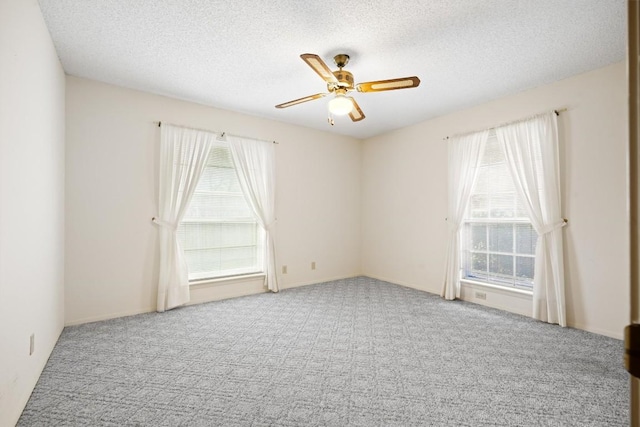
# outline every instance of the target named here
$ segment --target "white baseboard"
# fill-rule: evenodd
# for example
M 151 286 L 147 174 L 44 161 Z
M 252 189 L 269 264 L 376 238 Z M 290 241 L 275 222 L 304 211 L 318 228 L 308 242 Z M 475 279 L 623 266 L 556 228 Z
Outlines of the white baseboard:
M 199 304 L 209 302 L 269 292 L 262 284 L 264 278 L 260 277 L 239 282 L 235 279 L 234 283 L 218 284 L 209 288 L 205 285 L 196 290 L 192 288 L 192 299 L 187 305 Z M 280 290 L 283 290 L 343 279 L 359 276 L 357 275 L 341 276 L 330 278 L 317 279 L 309 281 L 286 284 L 279 284 Z M 194 296 L 194 294 L 202 294 L 199 296 Z
M 293 283 L 285 285 L 281 285 L 280 288 L 281 290 L 294 288 L 311 285 L 327 282 L 352 278 L 361 276 L 361 274 L 352 274 L 354 275 L 338 276 L 330 278 L 324 278 L 301 282 Z
M 263 277 L 252 277 L 246 280 L 238 279 L 229 280 L 229 283 L 216 283 L 199 285 L 191 290 L 191 300 L 185 305 L 191 305 L 245 296 L 263 293 L 268 291 L 262 285 Z M 156 311 L 156 307 L 151 307 L 122 311 L 95 316 L 86 317 L 65 321 L 65 326 L 72 326 L 117 318 L 152 312 Z M 330 278 L 324 278 L 315 280 L 284 285 L 280 287 L 281 290 L 320 283 L 336 280 L 345 279 L 358 276 L 358 274 L 353 275 L 341 276 Z
M 480 300 L 471 296 L 465 297 L 463 288 L 461 299 L 465 301 L 521 315 L 531 318 L 531 310 L 522 306 L 522 301 L 531 301 L 531 297 L 527 297 L 522 295 L 506 295 L 504 291 L 498 290 L 493 291 L 484 287 L 477 287 L 472 284 L 464 284 L 469 294 L 477 288 L 488 294 L 493 293 L 502 297 L 501 299 L 496 298 L 497 302 L 492 302 L 492 299 L 486 300 Z M 568 322 L 569 327 L 580 330 L 617 339 L 623 339 L 623 331 L 612 331 L 590 326 L 586 324 Z M 381 276 L 369 274 L 364 274 L 365 276 L 410 288 L 429 293 L 439 295 L 439 291 L 421 288 L 414 284 L 400 281 L 393 279 Z M 516 304 L 506 303 L 511 298 L 521 304 Z
M 137 309 L 105 314 L 97 316 L 93 316 L 65 321 L 65 326 L 72 326 L 106 320 L 122 317 L 132 316 L 135 315 L 157 311 L 155 307 L 147 307 L 149 308 Z
M 507 289 L 503 289 L 493 286 L 489 286 L 468 282 L 463 282 L 461 290 L 461 300 L 521 315 L 528 317 L 532 317 L 532 295 L 529 293 L 514 291 Z M 478 298 L 477 293 L 484 295 L 484 299 Z
M 490 301 L 482 301 L 469 297 L 465 297 L 464 292 L 461 292 L 461 300 L 485 306 L 531 317 L 525 310 L 515 310 L 507 304 L 493 303 Z M 365 275 L 368 277 L 406 287 L 429 293 L 435 295 L 440 295 L 440 292 L 434 289 L 425 289 L 413 284 L 375 275 Z M 468 288 L 472 290 L 472 287 Z M 489 289 L 487 292 L 491 292 Z
M 356 274 L 347 276 L 338 276 L 331 278 L 326 278 L 284 285 L 279 288 L 282 290 L 311 285 L 320 283 L 346 279 L 360 276 L 364 276 L 398 285 L 432 294 L 439 295 L 439 292 L 431 289 L 425 289 L 418 286 L 413 283 L 404 282 L 381 276 L 368 274 Z M 187 305 L 191 305 L 263 293 L 267 291 L 263 288 L 259 287 L 247 288 L 242 289 L 238 287 L 231 292 L 223 292 L 213 295 L 193 298 Z M 148 308 L 110 313 L 105 315 L 86 317 L 65 322 L 65 327 L 129 316 L 151 312 L 155 312 L 155 307 L 148 307 Z M 525 309 L 518 308 L 512 304 L 499 303 L 494 303 L 490 300 L 481 300 L 471 297 L 464 297 L 464 291 L 461 300 L 521 315 L 531 317 L 531 313 Z M 595 327 L 585 324 L 568 322 L 568 326 L 577 329 L 617 339 L 623 339 L 623 331 L 611 331 Z M 523 300 L 521 296 L 514 296 L 515 299 Z M 471 291 L 476 288 L 471 286 L 467 288 Z M 483 289 L 485 291 L 490 294 L 490 290 Z
M 577 329 L 583 330 L 592 333 L 605 336 L 616 339 L 620 340 L 624 340 L 624 332 L 620 331 L 616 332 L 599 328 L 595 328 L 581 323 L 576 323 L 568 322 L 568 326 Z
M 185 305 L 193 305 L 234 298 L 264 293 L 268 291 L 264 285 L 264 277 L 250 278 L 246 280 L 237 280 L 223 284 L 214 284 L 210 286 L 204 286 L 191 290 L 191 300 Z
M 425 292 L 436 295 L 439 295 L 439 291 L 432 289 L 426 289 L 415 284 L 401 281 L 381 276 L 369 274 L 363 274 L 364 276 L 372 278 L 378 280 L 383 281 L 397 285 Z
M 13 414 L 6 414 L 9 419 L 13 419 L 13 421 L 9 421 L 9 425 L 16 425 L 26 406 L 37 383 L 61 334 L 64 328 L 65 327 L 61 327 L 56 336 L 45 350 L 47 356 L 40 359 L 36 370 L 29 375 L 29 384 L 28 388 L 29 392 L 19 397 L 18 404 L 9 411 Z M 0 419 L 0 424 L 3 422 Z

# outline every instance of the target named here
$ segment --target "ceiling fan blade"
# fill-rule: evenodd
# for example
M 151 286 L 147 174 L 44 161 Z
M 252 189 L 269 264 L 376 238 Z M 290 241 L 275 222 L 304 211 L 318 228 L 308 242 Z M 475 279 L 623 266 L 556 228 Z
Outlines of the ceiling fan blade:
M 413 76 L 409 77 L 393 79 L 376 81 L 360 83 L 355 86 L 358 92 L 377 92 L 389 90 L 393 90 L 417 87 L 420 83 L 419 77 Z
M 299 56 L 320 76 L 320 77 L 328 83 L 338 83 L 338 81 L 332 72 L 322 59 L 318 56 L 314 54 L 303 54 Z
M 294 100 L 283 103 L 275 106 L 275 107 L 280 109 L 285 108 L 306 102 L 324 97 L 328 94 L 326 93 L 317 93 L 319 94 L 312 95 Z
M 352 105 L 353 103 L 353 108 L 349 115 L 352 121 L 355 122 L 363 120 L 365 117 L 361 109 L 355 100 L 351 96 Z

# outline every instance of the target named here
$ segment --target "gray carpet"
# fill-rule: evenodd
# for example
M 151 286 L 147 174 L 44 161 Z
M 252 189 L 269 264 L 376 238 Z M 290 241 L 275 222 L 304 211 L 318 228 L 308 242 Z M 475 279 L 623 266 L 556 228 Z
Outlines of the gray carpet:
M 153 313 L 65 328 L 20 420 L 18 426 L 480 426 L 628 426 L 628 376 L 622 366 L 623 342 L 581 331 L 555 326 L 465 302 L 447 302 L 436 296 L 363 277 L 176 309 L 163 314 Z

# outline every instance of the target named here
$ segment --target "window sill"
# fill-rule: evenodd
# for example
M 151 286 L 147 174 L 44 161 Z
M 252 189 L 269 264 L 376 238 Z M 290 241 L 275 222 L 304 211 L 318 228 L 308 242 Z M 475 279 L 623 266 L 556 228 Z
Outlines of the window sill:
M 189 282 L 190 288 L 194 289 L 215 286 L 222 285 L 226 285 L 249 280 L 256 279 L 264 278 L 266 273 L 257 273 L 234 276 L 199 280 Z
M 471 280 L 467 279 L 461 279 L 461 285 L 474 289 L 489 289 L 494 292 L 500 293 L 506 295 L 518 296 L 524 298 L 531 298 L 534 292 L 522 289 L 512 288 L 481 282 Z

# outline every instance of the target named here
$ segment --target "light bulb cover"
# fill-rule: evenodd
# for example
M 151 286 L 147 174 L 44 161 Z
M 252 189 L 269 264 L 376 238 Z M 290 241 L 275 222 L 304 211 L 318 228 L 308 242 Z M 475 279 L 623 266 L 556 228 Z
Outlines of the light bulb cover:
M 340 116 L 348 114 L 352 111 L 353 105 L 352 98 L 346 96 L 342 94 L 337 94 L 333 99 L 329 101 L 328 106 L 329 110 L 332 114 Z

